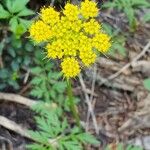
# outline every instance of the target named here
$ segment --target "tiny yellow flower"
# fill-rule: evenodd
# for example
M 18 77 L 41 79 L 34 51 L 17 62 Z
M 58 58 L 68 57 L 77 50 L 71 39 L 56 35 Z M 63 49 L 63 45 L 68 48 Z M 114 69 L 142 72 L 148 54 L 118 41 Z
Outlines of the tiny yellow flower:
M 46 48 L 47 52 L 47 57 L 50 58 L 54 59 L 59 58 L 59 59 L 62 58 L 63 54 L 63 52 L 61 42 L 59 39 L 58 41 L 56 41 L 51 44 L 49 44 L 51 43 L 47 44 Z
M 66 57 L 68 58 L 64 58 L 62 64 L 61 62 L 62 71 L 65 77 L 67 78 L 71 78 L 77 76 L 80 72 L 80 67 L 78 61 L 73 57 Z
M 89 38 L 85 35 L 80 35 L 79 39 L 80 37 L 79 42 L 79 50 L 81 50 L 84 51 L 82 50 L 92 49 L 92 39 Z
M 72 5 L 74 4 L 67 3 L 65 6 L 65 8 L 63 12 L 66 17 L 70 20 L 72 21 L 77 20 L 78 20 L 79 11 L 78 6 Z
M 82 29 L 83 25 L 83 24 L 81 20 L 77 20 L 73 22 L 72 23 L 70 27 L 70 29 L 71 29 L 76 32 L 78 32 Z
M 34 42 L 38 42 L 37 43 L 45 41 L 51 38 L 52 34 L 52 33 L 49 26 L 42 21 L 40 20 L 37 21 L 33 24 L 31 25 L 30 30 L 30 36 L 36 41 Z
M 99 51 L 103 53 L 109 52 L 108 51 L 111 46 L 111 43 L 110 38 L 111 40 L 110 36 L 106 35 L 108 34 L 102 33 L 100 33 L 96 35 L 93 39 L 93 47 L 94 47 Z
M 91 50 L 84 50 L 82 51 L 81 49 L 80 54 L 79 56 L 85 66 L 87 66 L 87 67 L 94 63 L 96 59 L 96 54 Z
M 100 32 L 101 26 L 95 19 L 91 19 L 90 21 L 86 22 L 83 24 L 84 30 L 86 33 L 91 34 L 95 34 Z
M 85 1 L 81 3 L 81 13 L 84 18 L 87 19 L 91 17 L 97 17 L 99 9 L 98 11 L 98 9 L 95 2 L 89 0 L 85 0 Z
M 60 18 L 59 14 L 60 15 L 56 10 L 55 12 L 54 8 L 50 7 L 45 8 L 47 7 L 43 7 L 40 12 L 41 14 L 41 18 L 44 22 L 48 24 L 53 25 L 59 21 L 59 16 Z

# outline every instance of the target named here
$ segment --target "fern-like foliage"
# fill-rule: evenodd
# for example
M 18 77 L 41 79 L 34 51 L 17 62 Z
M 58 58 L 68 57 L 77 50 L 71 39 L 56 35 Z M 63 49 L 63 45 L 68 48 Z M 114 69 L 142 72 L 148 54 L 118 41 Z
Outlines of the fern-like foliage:
M 103 8 L 115 8 L 124 12 L 128 20 L 130 28 L 133 29 L 135 29 L 137 25 L 136 13 L 136 9 L 139 9 L 143 7 L 145 8 L 149 8 L 150 6 L 150 4 L 148 0 L 113 0 L 115 1 L 105 3 L 103 6 Z M 147 15 L 145 20 L 148 20 Z
M 85 132 L 79 128 L 80 127 L 74 126 L 75 127 L 71 128 L 67 120 L 63 115 L 60 107 L 58 107 L 55 105 L 51 106 L 53 107 L 48 107 L 44 109 L 40 105 L 34 107 L 40 115 L 36 117 L 35 118 L 38 129 L 37 131 L 29 131 L 29 133 L 34 140 L 36 142 L 27 146 L 27 149 L 32 150 L 83 150 L 83 146 L 87 143 L 97 145 L 99 144 L 99 140 L 98 142 L 91 134 Z M 46 104 L 47 106 L 49 105 L 47 104 Z

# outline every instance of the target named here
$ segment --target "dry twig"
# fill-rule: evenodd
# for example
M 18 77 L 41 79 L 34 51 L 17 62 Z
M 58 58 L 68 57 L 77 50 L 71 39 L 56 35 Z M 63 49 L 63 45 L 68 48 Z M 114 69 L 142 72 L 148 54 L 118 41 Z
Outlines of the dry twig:
M 11 101 L 9 102 L 14 102 L 25 105 L 26 106 L 31 107 L 37 103 L 37 102 L 28 98 L 26 98 L 22 96 L 16 94 L 12 94 L 4 93 L 0 92 L 0 100 Z
M 95 115 L 93 110 L 92 105 L 90 101 L 90 99 L 87 93 L 86 92 L 86 86 L 85 85 L 82 77 L 80 73 L 79 77 L 80 83 L 84 92 L 86 101 L 88 106 L 89 111 L 91 115 L 93 122 L 96 134 L 99 134 L 99 129 Z
M 3 127 L 8 129 L 21 135 L 22 136 L 34 141 L 38 143 L 40 142 L 30 136 L 28 133 L 28 129 L 25 128 L 19 125 L 13 121 L 8 119 L 9 118 L 4 117 L 0 115 L 0 126 L 4 126 Z M 57 141 L 60 137 L 59 135 L 58 137 L 57 137 L 54 139 L 49 139 L 48 142 L 50 145 L 55 145 Z
M 92 103 L 93 98 L 94 94 L 95 86 L 96 78 L 96 74 L 97 68 L 95 63 L 94 67 L 93 78 L 91 91 L 90 102 Z M 86 131 L 88 131 L 88 128 L 90 116 L 90 111 L 88 107 L 87 117 L 86 122 Z
M 0 125 L 6 128 L 19 134 L 27 138 L 32 139 L 27 133 L 27 129 L 23 127 L 22 127 L 19 125 L 15 123 L 15 122 L 8 119 L 6 117 L 0 116 Z
M 121 74 L 122 72 L 128 68 L 134 63 L 138 60 L 148 51 L 150 51 L 149 47 L 150 49 L 150 40 L 145 47 L 143 49 L 140 54 L 137 55 L 132 61 L 128 63 L 117 72 L 111 75 L 106 79 L 105 79 L 98 85 L 102 85 L 107 82 L 115 78 Z

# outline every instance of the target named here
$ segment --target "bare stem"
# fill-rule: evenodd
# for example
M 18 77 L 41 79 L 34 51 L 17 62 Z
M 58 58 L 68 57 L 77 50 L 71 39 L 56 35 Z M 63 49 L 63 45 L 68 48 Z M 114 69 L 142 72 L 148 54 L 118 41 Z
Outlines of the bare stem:
M 72 87 L 71 83 L 71 79 L 69 79 L 67 80 L 68 94 L 69 102 L 70 110 L 72 111 L 73 115 L 73 116 L 75 119 L 78 126 L 80 127 L 80 121 L 78 113 L 76 109 L 76 108 L 73 96 Z

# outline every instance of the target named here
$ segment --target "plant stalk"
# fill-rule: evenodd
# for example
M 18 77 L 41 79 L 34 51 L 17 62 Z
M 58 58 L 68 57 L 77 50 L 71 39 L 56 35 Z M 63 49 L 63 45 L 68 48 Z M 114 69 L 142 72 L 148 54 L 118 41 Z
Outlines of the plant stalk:
M 78 113 L 76 109 L 76 105 L 75 104 L 72 90 L 71 79 L 67 79 L 68 94 L 69 102 L 70 109 L 72 112 L 73 116 L 76 121 L 77 124 L 80 128 L 80 121 Z

